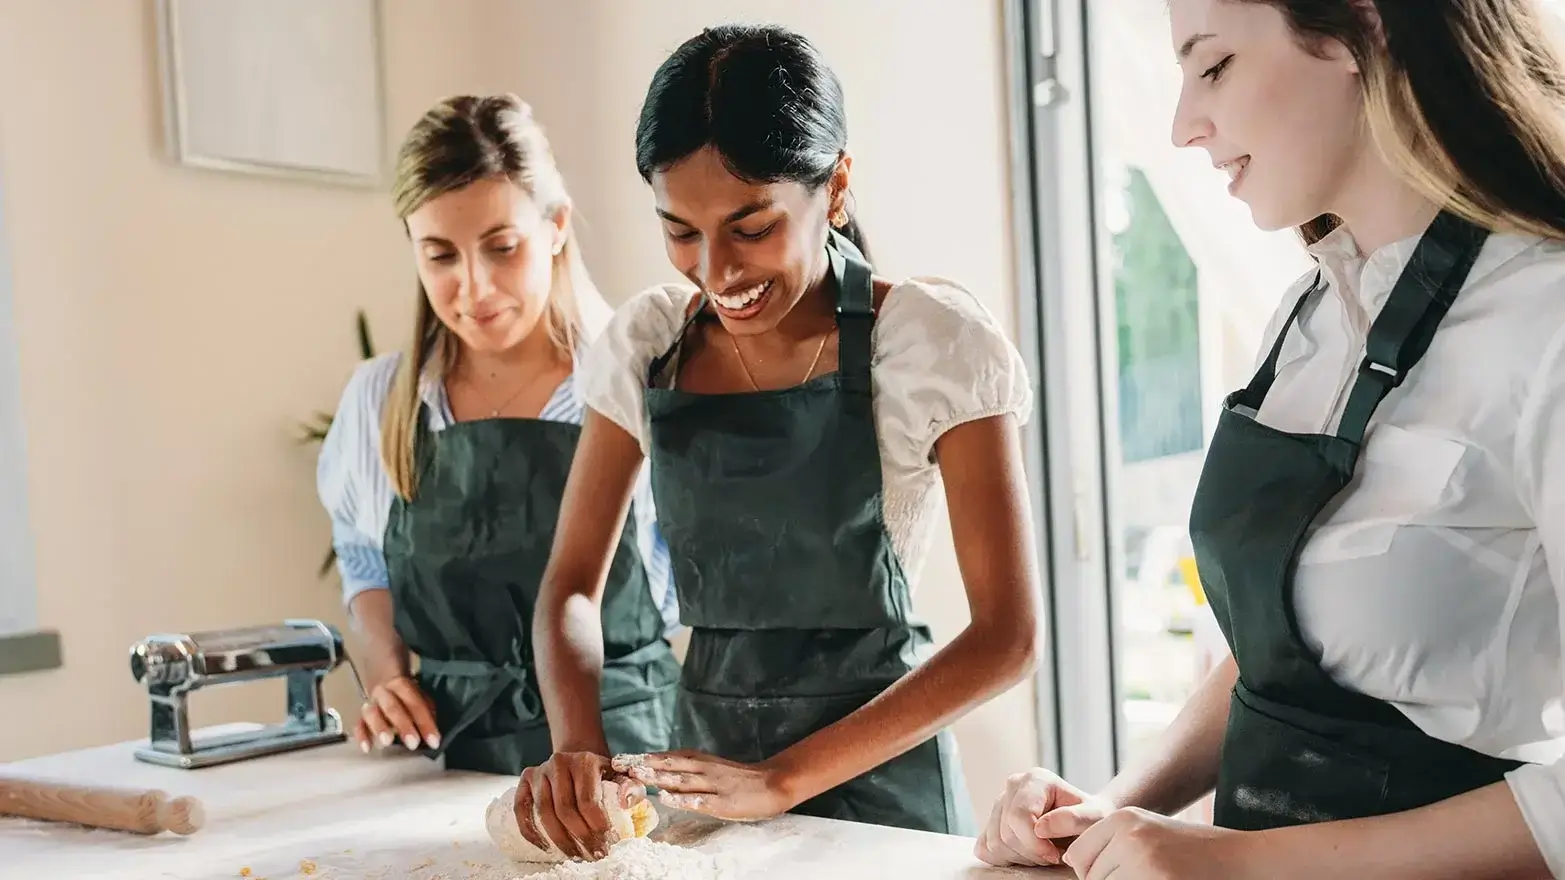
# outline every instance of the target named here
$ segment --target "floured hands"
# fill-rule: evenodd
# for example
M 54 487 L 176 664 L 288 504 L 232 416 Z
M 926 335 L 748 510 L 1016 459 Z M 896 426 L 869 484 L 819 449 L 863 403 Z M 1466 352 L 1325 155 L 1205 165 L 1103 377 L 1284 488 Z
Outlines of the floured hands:
M 639 756 L 635 762 L 619 762 L 627 774 L 636 781 L 660 789 L 659 800 L 665 805 L 732 821 L 756 821 L 775 817 L 797 805 L 786 790 L 781 772 L 767 763 L 743 764 L 692 750 Z
M 542 765 L 527 768 L 522 774 L 516 790 L 515 810 L 518 829 L 527 841 L 542 850 L 548 850 L 551 842 L 569 857 L 591 860 L 603 858 L 619 836 L 612 823 L 604 797 L 603 780 L 618 781 L 617 791 L 621 807 L 627 809 L 646 797 L 644 788 L 613 769 L 609 758 L 592 752 L 555 753 Z

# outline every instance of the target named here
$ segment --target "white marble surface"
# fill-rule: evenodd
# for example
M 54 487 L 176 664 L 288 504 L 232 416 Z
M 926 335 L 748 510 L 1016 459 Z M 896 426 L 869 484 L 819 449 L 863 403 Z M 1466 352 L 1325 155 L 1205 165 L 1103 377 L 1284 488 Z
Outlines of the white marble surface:
M 417 880 L 509 880 L 539 872 L 506 862 L 489 842 L 483 826 L 484 806 L 513 782 L 509 777 L 444 772 L 433 762 L 393 750 L 381 756 L 365 756 L 344 744 L 194 771 L 157 767 L 133 760 L 134 742 L 0 765 L 0 773 L 100 784 L 158 788 L 171 794 L 199 796 L 206 809 L 206 827 L 187 838 L 166 834 L 150 837 L 0 817 L 0 878 L 118 878 L 192 880 L 215 878 Z M 971 839 L 794 816 L 752 825 L 732 825 L 681 813 L 665 816 L 654 837 L 716 855 L 728 879 L 787 877 L 864 880 L 873 877 L 979 880 L 994 877 L 1065 878 L 1070 872 L 1002 870 L 982 865 L 973 858 Z

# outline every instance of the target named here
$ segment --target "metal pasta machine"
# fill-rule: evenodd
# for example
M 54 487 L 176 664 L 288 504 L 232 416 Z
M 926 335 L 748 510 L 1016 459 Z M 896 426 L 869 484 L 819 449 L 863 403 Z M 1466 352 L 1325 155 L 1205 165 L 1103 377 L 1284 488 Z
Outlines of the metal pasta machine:
M 149 747 L 137 750 L 134 757 L 145 762 L 186 769 L 199 768 L 344 741 L 346 736 L 339 712 L 324 705 L 322 679 L 345 660 L 352 669 L 340 632 L 320 620 L 286 620 L 280 624 L 198 633 L 152 635 L 130 647 L 130 669 L 136 681 L 146 686 L 151 705 L 151 730 Z M 286 720 L 234 733 L 213 734 L 193 738 L 186 706 L 192 691 L 275 677 L 286 678 Z

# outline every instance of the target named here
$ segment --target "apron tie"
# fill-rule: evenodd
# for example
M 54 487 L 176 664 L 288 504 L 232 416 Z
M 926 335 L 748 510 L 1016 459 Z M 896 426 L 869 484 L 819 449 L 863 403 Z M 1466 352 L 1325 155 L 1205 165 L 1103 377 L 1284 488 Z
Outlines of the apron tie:
M 459 660 L 439 660 L 421 657 L 420 671 L 429 675 L 488 680 L 488 684 L 478 697 L 467 704 L 457 721 L 447 730 L 441 732 L 441 747 L 430 751 L 432 758 L 441 755 L 458 736 L 492 708 L 495 703 L 508 687 L 514 684 L 521 690 L 521 721 L 528 721 L 543 717 L 544 711 L 541 698 L 531 686 L 531 672 L 526 666 L 509 664 L 497 665 L 481 661 Z

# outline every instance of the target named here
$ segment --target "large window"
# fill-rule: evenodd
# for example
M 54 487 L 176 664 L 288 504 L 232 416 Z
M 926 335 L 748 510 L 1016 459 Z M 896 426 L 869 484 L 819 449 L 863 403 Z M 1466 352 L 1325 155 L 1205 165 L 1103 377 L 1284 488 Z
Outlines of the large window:
M 31 531 L 28 525 L 20 388 L 20 367 L 14 316 L 4 196 L 0 190 L 0 674 L 38 670 L 59 665 L 58 638 L 52 633 L 37 633 L 36 591 Z

